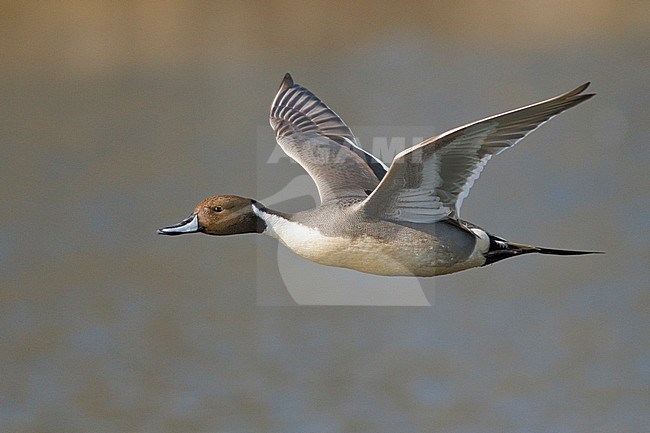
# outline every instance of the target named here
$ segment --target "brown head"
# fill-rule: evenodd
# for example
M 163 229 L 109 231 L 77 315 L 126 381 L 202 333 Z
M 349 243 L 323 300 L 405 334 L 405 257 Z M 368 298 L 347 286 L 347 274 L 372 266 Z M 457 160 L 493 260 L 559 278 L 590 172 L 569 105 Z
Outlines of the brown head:
M 257 203 L 255 200 L 232 195 L 222 195 L 208 198 L 199 203 L 189 217 L 177 224 L 159 229 L 157 234 L 172 235 L 200 232 L 212 235 L 227 235 L 247 233 L 263 233 L 266 224 L 253 212 L 253 205 Z

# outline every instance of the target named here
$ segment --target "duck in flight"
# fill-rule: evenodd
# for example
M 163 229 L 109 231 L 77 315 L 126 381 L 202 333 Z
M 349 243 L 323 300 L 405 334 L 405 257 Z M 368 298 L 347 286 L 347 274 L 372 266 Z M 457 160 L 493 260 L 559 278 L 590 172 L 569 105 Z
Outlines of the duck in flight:
M 430 277 L 488 265 L 507 258 L 530 253 L 561 255 L 593 254 L 598 252 L 544 248 L 508 241 L 460 218 L 460 209 L 472 186 L 491 157 L 513 146 L 531 132 L 556 115 L 594 96 L 583 93 L 589 83 L 551 99 L 476 121 L 428 139 L 397 154 L 389 166 L 361 148 L 355 136 L 339 116 L 310 91 L 294 82 L 287 73 L 271 105 L 270 122 L 282 150 L 300 164 L 316 183 L 321 202 L 317 207 L 295 213 L 287 213 L 270 209 L 253 199 L 230 195 L 213 196 L 200 202 L 189 217 L 177 224 L 159 229 L 158 234 L 177 235 L 198 232 L 213 235 L 260 233 L 273 237 L 300 256 L 321 264 L 346 268 L 377 275 Z

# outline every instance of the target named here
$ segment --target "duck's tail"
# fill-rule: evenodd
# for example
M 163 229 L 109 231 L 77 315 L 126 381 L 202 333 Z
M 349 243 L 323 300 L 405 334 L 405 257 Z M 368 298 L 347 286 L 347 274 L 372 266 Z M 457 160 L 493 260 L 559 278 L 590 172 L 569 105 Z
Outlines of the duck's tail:
M 490 242 L 489 252 L 485 253 L 486 261 L 482 266 L 488 265 L 504 259 L 524 254 L 533 253 L 556 255 L 575 255 L 598 254 L 604 254 L 604 252 L 555 249 L 546 248 L 516 243 L 488 234 Z

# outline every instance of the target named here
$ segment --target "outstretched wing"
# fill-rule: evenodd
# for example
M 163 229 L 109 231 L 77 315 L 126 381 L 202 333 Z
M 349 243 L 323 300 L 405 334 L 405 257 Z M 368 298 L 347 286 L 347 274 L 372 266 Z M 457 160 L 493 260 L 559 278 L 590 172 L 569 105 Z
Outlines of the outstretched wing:
M 369 153 L 360 148 L 356 139 L 349 128 L 338 115 L 307 89 L 294 83 L 290 75 L 286 74 L 278 92 L 271 106 L 270 123 L 276 134 L 276 139 L 284 152 L 300 164 L 308 173 L 315 182 L 322 202 L 344 197 L 367 197 L 367 191 L 374 190 L 387 171 L 386 165 Z
M 399 153 L 393 161 L 388 172 L 374 192 L 364 201 L 363 207 L 368 214 L 384 219 L 422 223 L 434 222 L 448 217 L 459 218 L 461 206 L 470 189 L 491 157 L 513 146 L 531 132 L 556 115 L 594 96 L 593 94 L 580 94 L 588 87 L 588 82 L 578 88 L 551 99 L 483 119 L 449 131 L 440 136 L 431 138 Z

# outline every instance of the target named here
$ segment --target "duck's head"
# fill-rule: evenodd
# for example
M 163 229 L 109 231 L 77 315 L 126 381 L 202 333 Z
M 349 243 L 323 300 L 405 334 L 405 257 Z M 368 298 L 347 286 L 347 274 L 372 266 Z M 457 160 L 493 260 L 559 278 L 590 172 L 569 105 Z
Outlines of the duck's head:
M 156 233 L 167 235 L 176 235 L 199 232 L 211 235 L 227 235 L 247 233 L 262 233 L 266 227 L 264 221 L 255 214 L 253 207 L 257 202 L 252 199 L 229 195 L 222 195 L 208 198 L 199 203 L 189 217 L 177 224 L 161 228 Z

